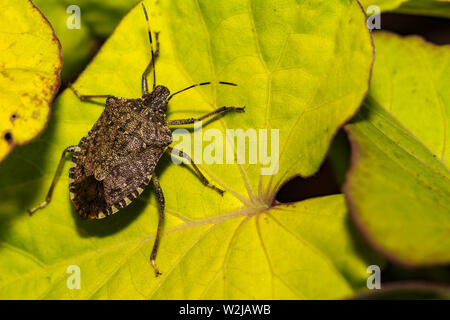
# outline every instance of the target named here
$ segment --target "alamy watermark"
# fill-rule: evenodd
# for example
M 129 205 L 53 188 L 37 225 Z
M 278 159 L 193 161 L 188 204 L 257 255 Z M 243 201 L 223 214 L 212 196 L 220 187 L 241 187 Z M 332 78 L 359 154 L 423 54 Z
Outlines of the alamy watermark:
M 81 270 L 79 266 L 77 265 L 71 265 L 66 269 L 66 273 L 71 275 L 67 278 L 66 284 L 68 289 L 72 290 L 75 289 L 81 289 Z
M 379 266 L 377 265 L 370 265 L 367 269 L 367 274 L 371 274 L 368 278 L 366 284 L 368 289 L 372 290 L 375 289 L 381 289 L 381 270 Z
M 173 131 L 173 140 L 176 144 L 173 148 L 189 153 L 193 150 L 191 157 L 196 164 L 206 163 L 207 164 L 261 164 L 260 175 L 273 175 L 277 173 L 279 168 L 279 129 L 271 129 L 270 132 L 266 129 L 226 129 L 225 134 L 220 130 L 212 128 L 203 130 L 202 121 L 194 122 L 193 142 L 191 134 L 187 129 L 177 129 Z M 176 165 L 182 163 L 182 160 L 174 154 L 171 154 L 172 160 Z M 203 142 L 209 142 L 204 149 Z
M 371 30 L 377 29 L 381 29 L 381 10 L 379 6 L 375 5 L 372 5 L 368 7 L 366 11 L 368 16 L 366 23 L 368 29 Z
M 72 30 L 73 29 L 80 29 L 81 27 L 81 11 L 79 6 L 75 5 L 71 5 L 67 7 L 66 12 L 66 13 L 71 15 L 67 18 L 66 24 L 67 28 Z

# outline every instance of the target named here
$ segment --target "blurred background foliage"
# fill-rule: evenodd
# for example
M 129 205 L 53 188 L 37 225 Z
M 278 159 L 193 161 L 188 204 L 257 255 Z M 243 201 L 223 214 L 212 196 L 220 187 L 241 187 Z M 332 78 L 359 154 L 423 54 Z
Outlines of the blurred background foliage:
M 93 0 L 33 0 L 34 4 L 38 7 L 51 23 L 61 43 L 63 60 L 62 80 L 65 82 L 69 81 L 73 81 L 89 62 L 101 45 L 112 32 L 117 24 L 121 19 L 138 1 L 136 0 L 117 0 L 113 1 Z M 66 10 L 73 5 L 79 6 L 81 13 L 81 24 L 80 29 L 71 29 L 67 28 L 67 21 L 70 14 Z

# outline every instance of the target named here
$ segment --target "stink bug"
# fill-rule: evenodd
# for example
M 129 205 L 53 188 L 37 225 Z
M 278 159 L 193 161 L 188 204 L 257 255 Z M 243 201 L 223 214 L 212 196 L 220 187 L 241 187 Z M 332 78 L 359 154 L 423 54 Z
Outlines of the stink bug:
M 69 185 L 70 197 L 78 213 L 81 218 L 100 219 L 111 215 L 125 207 L 140 195 L 152 179 L 160 206 L 158 225 L 150 260 L 157 277 L 160 273 L 155 262 L 164 214 L 165 201 L 162 190 L 154 170 L 164 152 L 170 152 L 190 162 L 203 184 L 222 195 L 224 191 L 210 183 L 187 154 L 182 151 L 169 147 L 172 141 L 172 133 L 168 126 L 190 124 L 229 111 L 243 112 L 245 108 L 229 107 L 222 107 L 196 119 L 166 120 L 166 113 L 169 100 L 177 94 L 195 87 L 211 84 L 211 82 L 195 84 L 171 94 L 167 88 L 160 85 L 156 86 L 155 60 L 159 53 L 158 33 L 155 33 L 156 51 L 153 50 L 152 35 L 145 6 L 142 4 L 147 24 L 151 53 L 151 59 L 142 75 L 142 98 L 128 99 L 107 95 L 82 95 L 71 86 L 78 98 L 84 101 L 93 98 L 106 98 L 105 109 L 90 131 L 81 140 L 77 146 L 69 146 L 64 150 L 45 200 L 39 205 L 29 211 L 30 215 L 50 203 L 54 187 L 63 165 L 66 153 L 73 153 L 72 162 L 69 171 Z M 153 72 L 153 90 L 149 92 L 147 82 L 147 76 L 151 68 Z M 218 82 L 222 84 L 235 86 L 235 84 L 228 82 Z

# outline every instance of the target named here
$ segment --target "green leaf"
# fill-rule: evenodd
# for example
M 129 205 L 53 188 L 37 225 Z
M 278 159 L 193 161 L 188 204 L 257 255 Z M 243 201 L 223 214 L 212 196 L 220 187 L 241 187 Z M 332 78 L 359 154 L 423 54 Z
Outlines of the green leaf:
M 344 189 L 354 218 L 368 240 L 381 252 L 395 262 L 410 265 L 421 265 L 442 264 L 448 262 L 450 258 L 449 250 L 450 196 L 449 170 L 424 146 L 387 113 L 373 102 L 367 102 L 362 108 L 354 123 L 346 126 L 353 146 L 352 166 Z
M 361 2 L 362 6 L 366 9 L 374 5 L 379 7 L 382 12 L 389 11 L 394 11 L 400 13 L 408 14 L 425 15 L 433 16 L 437 17 L 450 18 L 450 2 L 443 0 L 379 0 L 375 1 L 371 0 L 362 0 Z
M 397 12 L 407 14 L 423 15 L 427 15 L 439 17 L 450 18 L 450 2 L 445 0 L 410 0 L 403 3 L 396 11 Z
M 345 191 L 354 217 L 369 240 L 381 251 L 394 261 L 410 265 L 421 265 L 442 264 L 450 262 L 450 187 L 448 166 L 450 158 L 449 145 L 449 134 L 450 94 L 448 87 L 450 82 L 449 69 L 450 50 L 448 46 L 438 47 L 427 43 L 416 37 L 403 38 L 390 34 L 376 34 L 375 39 L 377 55 L 369 98 L 354 122 L 346 127 L 353 145 L 352 167 L 345 187 Z
M 48 22 L 31 2 L 23 0 L 19 1 L 6 0 L 2 2 L 0 13 L 0 161 L 4 159 L 14 147 L 24 144 L 35 138 L 45 128 L 50 112 L 50 104 L 59 87 L 59 75 L 61 67 L 61 51 L 59 42 Z
M 371 0 L 362 0 L 361 3 L 366 10 L 371 6 L 378 6 L 382 12 L 389 11 L 394 11 L 400 13 L 406 14 L 423 15 L 428 15 L 432 16 L 450 18 L 450 2 L 443 0 L 379 0 L 375 1 Z
M 360 0 L 361 3 L 365 9 L 369 8 L 369 7 L 374 5 L 379 7 L 382 12 L 386 11 L 390 11 L 395 9 L 399 7 L 402 3 L 408 2 L 408 0 Z
M 98 37 L 105 38 L 109 36 L 124 15 L 129 10 L 140 1 L 138 0 L 123 0 L 115 1 L 93 0 L 63 0 L 67 6 L 72 5 L 78 5 L 80 8 L 85 22 L 92 34 Z
M 238 83 L 238 87 L 220 86 L 200 87 L 176 96 L 169 102 L 168 119 L 177 119 L 200 116 L 222 105 L 246 106 L 246 112 L 229 114 L 204 124 L 203 130 L 215 128 L 225 136 L 225 129 L 279 129 L 279 161 L 272 162 L 280 168 L 275 175 L 261 176 L 261 164 L 201 164 L 200 168 L 212 182 L 226 190 L 224 197 L 203 186 L 192 170 L 171 164 L 169 156 L 164 156 L 156 170 L 166 199 L 166 219 L 157 261 L 163 276 L 155 278 L 149 260 L 157 223 L 158 204 L 150 187 L 131 205 L 112 217 L 96 221 L 80 221 L 68 197 L 66 163 L 50 205 L 29 218 L 24 211 L 44 199 L 63 148 L 78 142 L 90 129 L 102 111 L 102 105 L 80 101 L 69 89 L 58 98 L 50 126 L 45 135 L 27 149 L 18 150 L 0 169 L 0 200 L 3 207 L 0 237 L 0 297 L 61 298 L 333 298 L 347 297 L 365 285 L 367 265 L 380 263 L 360 241 L 350 225 L 343 197 L 339 195 L 288 205 L 272 206 L 277 190 L 288 178 L 299 174 L 307 176 L 317 171 L 338 127 L 355 112 L 367 91 L 372 59 L 371 41 L 360 6 L 354 1 L 316 1 L 312 3 L 289 1 L 177 1 L 146 2 L 153 31 L 160 31 L 161 54 L 156 64 L 156 83 L 166 85 L 174 92 L 196 82 L 223 80 Z M 142 8 L 137 6 L 124 19 L 74 86 L 83 94 L 110 94 L 130 98 L 141 97 L 140 77 L 151 56 Z M 68 290 L 66 268 L 72 264 L 81 266 L 82 290 Z
M 450 46 L 436 46 L 425 41 L 421 37 L 412 36 L 404 38 L 388 33 L 377 33 L 374 37 L 377 54 L 370 92 L 370 96 L 394 116 L 434 154 L 448 166 L 450 165 L 450 93 L 448 89 L 450 82 Z

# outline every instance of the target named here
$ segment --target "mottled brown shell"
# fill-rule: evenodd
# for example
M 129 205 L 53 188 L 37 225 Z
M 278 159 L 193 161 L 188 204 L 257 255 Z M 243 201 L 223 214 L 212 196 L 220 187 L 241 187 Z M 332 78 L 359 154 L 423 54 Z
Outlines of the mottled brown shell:
M 127 99 L 115 97 L 109 97 L 106 102 L 105 109 L 93 127 L 86 136 L 82 138 L 73 155 L 69 176 L 69 187 L 71 199 L 80 217 L 100 219 L 110 215 L 125 207 L 138 196 L 149 183 L 154 170 L 160 158 L 172 141 L 172 134 L 166 122 L 166 117 L 163 111 L 149 107 L 142 99 Z

